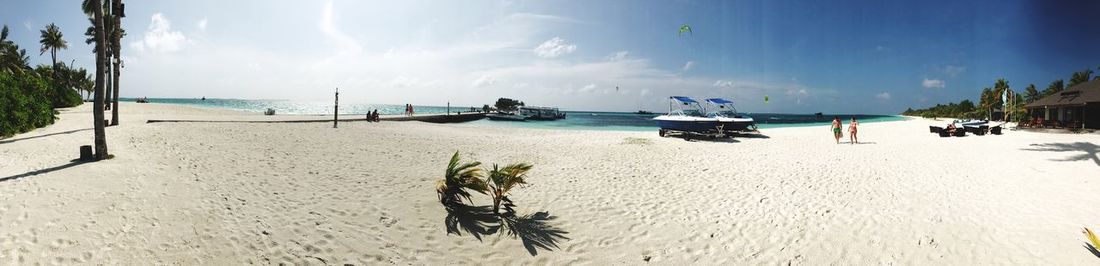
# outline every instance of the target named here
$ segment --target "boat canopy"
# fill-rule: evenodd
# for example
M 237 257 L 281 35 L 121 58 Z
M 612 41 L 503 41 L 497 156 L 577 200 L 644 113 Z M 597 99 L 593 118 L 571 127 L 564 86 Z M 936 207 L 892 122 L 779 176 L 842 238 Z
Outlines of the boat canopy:
M 673 96 L 669 97 L 671 98 L 684 103 L 699 103 L 693 99 L 689 97 L 681 96 Z
M 719 98 L 709 98 L 711 99 L 706 99 L 706 101 L 711 103 L 718 104 L 731 104 L 734 102 L 725 99 Z

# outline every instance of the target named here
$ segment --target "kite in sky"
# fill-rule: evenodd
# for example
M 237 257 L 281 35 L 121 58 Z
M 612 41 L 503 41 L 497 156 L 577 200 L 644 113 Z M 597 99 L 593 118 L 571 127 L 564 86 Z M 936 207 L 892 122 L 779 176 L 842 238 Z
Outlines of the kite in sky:
M 769 96 L 765 95 L 764 99 L 766 104 L 767 102 L 768 104 L 769 98 Z
M 686 24 L 683 24 L 679 29 L 678 36 L 681 36 L 682 38 L 682 34 L 686 32 L 690 34 L 693 34 L 692 30 L 690 26 Z

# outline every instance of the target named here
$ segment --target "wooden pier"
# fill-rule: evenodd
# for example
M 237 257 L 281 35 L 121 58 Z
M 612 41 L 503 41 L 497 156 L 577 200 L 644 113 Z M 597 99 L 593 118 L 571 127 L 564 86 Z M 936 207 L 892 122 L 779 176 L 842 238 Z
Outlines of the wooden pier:
M 457 123 L 473 121 L 485 118 L 485 113 L 463 113 L 459 114 L 439 114 L 417 115 L 412 116 L 394 115 L 381 116 L 378 120 L 385 121 L 418 121 L 432 123 Z M 147 123 L 321 123 L 332 122 L 334 119 L 320 119 L 300 118 L 302 119 L 264 120 L 183 120 L 159 119 L 147 120 Z M 367 121 L 364 115 L 354 115 L 361 118 L 338 119 L 341 122 L 346 122 Z

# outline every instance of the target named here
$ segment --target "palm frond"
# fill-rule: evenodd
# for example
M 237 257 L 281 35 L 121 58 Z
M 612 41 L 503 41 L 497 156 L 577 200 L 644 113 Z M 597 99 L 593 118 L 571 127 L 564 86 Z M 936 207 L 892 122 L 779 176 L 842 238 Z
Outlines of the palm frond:
M 1100 249 L 1100 240 L 1092 231 L 1087 228 L 1084 228 L 1084 231 L 1087 237 L 1093 246 L 1095 248 Z

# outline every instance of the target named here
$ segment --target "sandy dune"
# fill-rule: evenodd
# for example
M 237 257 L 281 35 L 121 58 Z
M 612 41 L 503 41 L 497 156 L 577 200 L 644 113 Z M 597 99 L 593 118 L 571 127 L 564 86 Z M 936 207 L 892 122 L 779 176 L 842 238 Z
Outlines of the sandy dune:
M 1100 263 L 1100 255 L 1087 251 L 1081 227 L 1100 228 L 1100 134 L 1047 134 L 1007 131 L 1005 135 L 938 138 L 926 129 L 937 121 L 919 120 L 862 124 L 862 145 L 834 144 L 827 127 L 769 129 L 762 138 L 739 138 L 734 141 L 689 141 L 658 137 L 656 132 L 565 131 L 457 124 L 444 125 L 415 122 L 345 123 L 337 130 L 326 124 L 143 123 L 147 119 L 266 119 L 262 115 L 167 105 L 123 103 L 123 126 L 108 128 L 109 145 L 116 159 L 93 163 L 71 162 L 78 154 L 77 145 L 92 144 L 89 105 L 63 111 L 55 125 L 0 141 L 0 264 L 58 263 L 115 264 L 346 264 L 570 264 L 593 265 L 626 264 L 845 264 L 1039 264 L 1076 265 Z M 487 196 L 475 196 L 476 207 L 449 213 L 437 201 L 433 186 L 456 149 L 467 159 L 491 163 L 533 162 L 529 185 L 514 192 L 517 216 L 501 221 L 479 206 L 492 204 Z M 457 233 L 448 235 L 448 221 Z

